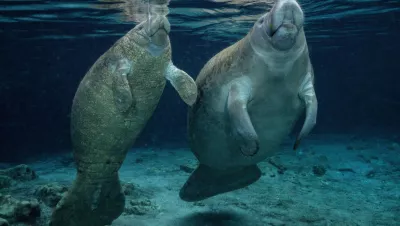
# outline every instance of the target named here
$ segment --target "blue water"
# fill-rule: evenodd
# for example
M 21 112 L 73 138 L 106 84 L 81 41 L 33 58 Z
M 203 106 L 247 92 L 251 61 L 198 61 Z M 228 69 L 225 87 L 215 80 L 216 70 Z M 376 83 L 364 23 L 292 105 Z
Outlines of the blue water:
M 92 64 L 118 39 L 147 16 L 145 7 L 139 0 L 67 1 L 4 0 L 0 3 L 0 163 L 10 166 L 26 162 L 30 159 L 45 156 L 71 153 L 69 118 L 72 100 L 79 83 Z M 322 148 L 330 145 L 323 142 L 342 140 L 340 151 L 357 150 L 357 155 L 363 155 L 364 150 L 382 161 L 392 159 L 399 155 L 400 129 L 400 77 L 399 70 L 400 56 L 400 2 L 396 0 L 323 0 L 299 0 L 305 14 L 305 31 L 316 78 L 316 90 L 319 102 L 318 122 L 305 144 Z M 193 0 L 171 0 L 168 17 L 172 26 L 170 35 L 174 63 L 194 78 L 207 61 L 218 52 L 239 40 L 248 32 L 257 18 L 272 7 L 271 1 L 235 0 L 211 0 L 207 1 Z M 156 111 L 133 147 L 143 149 L 149 148 L 174 150 L 188 147 L 186 125 L 187 107 L 168 84 Z M 399 214 L 399 184 L 389 195 L 398 202 L 387 213 Z M 388 221 L 379 221 L 367 225 L 400 225 L 391 215 L 386 217 Z M 344 220 L 334 225 L 364 225 L 361 220 L 356 223 Z M 288 225 L 299 225 L 289 217 L 281 220 Z M 372 209 L 365 210 L 362 214 L 375 214 Z M 366 171 L 360 166 L 354 163 L 355 170 Z M 340 161 L 347 162 L 354 157 L 343 157 Z M 31 163 L 41 170 L 44 166 L 39 163 Z M 184 183 L 188 175 L 184 175 L 178 183 Z M 375 168 L 380 168 L 384 163 L 376 163 Z M 319 222 L 308 225 L 327 225 Z M 340 149 L 327 148 L 333 152 Z M 50 180 L 54 177 L 42 176 Z M 297 125 L 295 134 L 301 126 Z M 371 192 L 377 194 L 378 189 Z

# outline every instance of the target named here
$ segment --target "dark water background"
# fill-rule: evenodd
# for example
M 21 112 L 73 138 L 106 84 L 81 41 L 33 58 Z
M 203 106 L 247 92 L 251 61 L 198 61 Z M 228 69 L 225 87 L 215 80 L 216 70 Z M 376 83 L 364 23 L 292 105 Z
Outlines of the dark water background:
M 33 155 L 65 151 L 71 148 L 69 132 L 69 116 L 72 99 L 80 81 L 91 66 L 114 42 L 135 25 L 134 14 L 124 3 L 88 1 L 0 1 L 0 161 L 21 161 Z M 304 0 L 300 2 L 305 12 L 306 18 L 305 29 L 316 76 L 316 90 L 319 100 L 319 116 L 313 134 L 330 134 L 381 135 L 400 140 L 400 38 L 400 1 L 384 1 Z M 258 17 L 270 8 L 268 4 L 249 2 L 171 0 L 169 18 L 172 25 L 171 39 L 174 63 L 194 77 L 211 56 L 243 37 Z M 186 106 L 168 84 L 156 112 L 134 146 L 186 147 Z

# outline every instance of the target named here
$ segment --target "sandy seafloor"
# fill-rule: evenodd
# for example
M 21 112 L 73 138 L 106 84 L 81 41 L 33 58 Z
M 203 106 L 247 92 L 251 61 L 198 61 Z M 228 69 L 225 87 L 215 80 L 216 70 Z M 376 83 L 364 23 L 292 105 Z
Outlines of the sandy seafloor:
M 211 198 L 200 202 L 188 203 L 179 199 L 179 190 L 189 176 L 190 168 L 194 168 L 197 161 L 189 149 L 162 149 L 152 148 L 131 149 L 120 171 L 120 177 L 123 182 L 135 184 L 134 194 L 126 197 L 126 205 L 142 200 L 146 203 L 138 215 L 128 211 L 113 222 L 113 226 L 227 226 L 290 225 L 336 225 L 340 226 L 353 225 L 369 226 L 388 225 L 400 225 L 400 146 L 394 139 L 368 137 L 324 135 L 324 136 L 308 136 L 297 153 L 291 149 L 292 140 L 288 140 L 282 151 L 258 165 L 263 173 L 261 179 L 248 187 Z M 17 198 L 33 198 L 35 186 L 55 182 L 69 186 L 76 175 L 70 152 L 64 155 L 40 157 L 24 162 L 38 173 L 39 178 L 29 182 L 20 183 L 6 192 Z M 52 209 L 41 203 L 41 216 L 36 225 L 45 225 Z M 316 168 L 326 168 L 325 175 L 315 175 Z

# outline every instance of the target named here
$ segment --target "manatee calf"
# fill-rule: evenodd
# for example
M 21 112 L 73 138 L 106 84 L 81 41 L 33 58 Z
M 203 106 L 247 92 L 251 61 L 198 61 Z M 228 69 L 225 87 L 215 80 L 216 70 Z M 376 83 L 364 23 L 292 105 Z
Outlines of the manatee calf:
M 302 138 L 308 134 L 316 123 L 317 109 L 317 100 L 314 88 L 314 72 L 310 61 L 306 39 L 303 28 L 304 16 L 301 8 L 295 0 L 278 0 L 270 11 L 265 14 L 256 21 L 253 27 L 245 37 L 229 47 L 223 50 L 209 60 L 200 72 L 196 80 L 198 91 L 198 99 L 188 112 L 188 125 L 190 148 L 199 161 L 199 165 L 181 189 L 180 194 L 181 199 L 187 201 L 199 201 L 223 193 L 242 188 L 253 183 L 259 179 L 261 173 L 256 164 L 270 156 L 279 149 L 285 139 L 289 134 L 304 109 L 306 113 L 305 121 L 295 143 L 295 150 Z
M 170 24 L 165 16 L 154 16 L 136 26 L 120 39 L 94 63 L 81 82 L 73 99 L 71 118 L 71 134 L 75 159 L 77 166 L 77 176 L 67 194 L 57 205 L 52 215 L 50 225 L 55 226 L 101 226 L 108 225 L 124 211 L 125 198 L 121 191 L 121 187 L 118 175 L 118 171 L 126 156 L 127 152 L 148 121 L 156 107 L 168 79 L 185 103 L 189 105 L 193 104 L 197 96 L 197 88 L 195 82 L 188 74 L 174 66 L 171 60 L 171 48 L 168 35 L 170 31 Z

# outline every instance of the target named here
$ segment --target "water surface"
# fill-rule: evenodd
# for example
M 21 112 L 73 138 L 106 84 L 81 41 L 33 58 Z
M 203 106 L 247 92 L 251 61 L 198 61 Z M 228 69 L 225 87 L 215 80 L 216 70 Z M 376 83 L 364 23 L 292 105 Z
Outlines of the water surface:
M 146 16 L 147 9 L 142 0 L 55 1 L 22 1 L 0 1 L 0 19 L 3 35 L 13 32 L 14 38 L 31 39 L 65 39 L 102 37 L 107 36 L 122 36 L 125 32 L 125 28 L 120 25 L 134 25 Z M 306 19 L 306 31 L 309 42 L 319 42 L 326 38 L 336 38 L 340 37 L 357 38 L 373 34 L 381 36 L 386 35 L 396 27 L 399 28 L 400 17 L 396 16 L 400 11 L 400 3 L 396 0 L 326 0 L 322 1 L 316 0 L 299 0 L 305 13 Z M 258 1 L 250 0 L 207 0 L 203 1 L 173 0 L 170 3 L 170 11 L 169 18 L 173 27 L 173 32 L 183 32 L 208 40 L 230 42 L 244 36 L 257 18 L 271 8 L 273 0 Z M 383 19 L 377 20 L 377 16 Z

